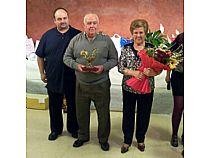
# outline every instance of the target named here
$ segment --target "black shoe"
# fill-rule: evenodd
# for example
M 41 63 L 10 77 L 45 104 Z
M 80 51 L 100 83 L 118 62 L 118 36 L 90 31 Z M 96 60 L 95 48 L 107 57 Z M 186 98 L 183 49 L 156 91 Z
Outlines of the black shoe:
M 182 145 L 184 146 L 184 135 L 182 135 L 181 140 Z
M 143 143 L 138 143 L 138 144 L 137 148 L 142 152 L 144 152 L 145 148 L 145 144 Z
M 172 135 L 171 142 L 170 142 L 173 147 L 178 147 L 178 139 L 177 135 Z
M 76 139 L 77 137 L 78 139 L 78 133 L 72 133 L 71 136 Z
M 81 146 L 86 142 L 90 140 L 80 140 L 78 139 L 74 142 L 73 147 L 79 147 Z
M 48 137 L 48 140 L 53 141 L 57 139 L 58 138 L 58 134 L 54 133 L 56 132 L 51 132 Z
M 127 144 L 123 144 L 121 148 L 121 153 L 126 153 L 129 149 L 129 145 Z
M 100 143 L 101 147 L 102 150 L 107 151 L 109 150 L 109 143 L 107 142 L 103 143 Z
M 184 148 L 181 153 L 184 158 Z

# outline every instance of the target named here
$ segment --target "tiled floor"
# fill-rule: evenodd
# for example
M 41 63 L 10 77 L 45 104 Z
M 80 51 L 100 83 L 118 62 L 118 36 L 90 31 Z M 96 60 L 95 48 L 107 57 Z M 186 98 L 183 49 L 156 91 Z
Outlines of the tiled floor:
M 90 141 L 79 148 L 74 148 L 72 145 L 75 139 L 70 136 L 66 130 L 65 122 L 64 125 L 64 130 L 62 135 L 55 141 L 48 141 L 47 137 L 49 133 L 49 117 L 48 110 L 37 110 L 27 109 L 26 115 L 27 121 L 27 126 L 26 130 L 27 135 L 26 150 L 26 157 L 29 158 L 122 158 L 182 158 L 181 153 L 183 147 L 179 142 L 179 147 L 176 148 L 171 146 L 169 142 L 170 138 L 171 130 L 171 115 L 166 115 L 152 114 L 150 124 L 146 138 L 146 147 L 145 152 L 140 152 L 136 146 L 135 137 L 132 145 L 127 153 L 123 154 L 120 153 L 120 148 L 122 143 L 123 137 L 121 126 L 122 112 L 111 112 L 111 132 L 109 141 L 110 145 L 110 150 L 106 152 L 102 151 L 98 143 L 97 134 L 97 115 L 95 110 L 91 110 L 91 128 Z M 181 136 L 182 128 L 182 124 L 181 122 L 179 133 Z M 66 119 L 66 114 L 64 114 L 64 122 Z

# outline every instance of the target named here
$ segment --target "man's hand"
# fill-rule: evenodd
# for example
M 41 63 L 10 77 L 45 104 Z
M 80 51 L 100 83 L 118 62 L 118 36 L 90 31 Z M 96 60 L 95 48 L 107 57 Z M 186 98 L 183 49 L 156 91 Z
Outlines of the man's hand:
M 89 71 L 93 73 L 100 74 L 104 71 L 104 69 L 103 65 L 97 65 L 99 66 L 94 66 L 95 70 Z
M 87 70 L 82 69 L 85 68 L 85 65 L 79 64 L 77 66 L 77 70 L 80 72 L 90 72 Z
M 46 75 L 47 74 L 43 73 L 41 75 L 41 80 L 45 83 L 47 83 L 47 80 Z

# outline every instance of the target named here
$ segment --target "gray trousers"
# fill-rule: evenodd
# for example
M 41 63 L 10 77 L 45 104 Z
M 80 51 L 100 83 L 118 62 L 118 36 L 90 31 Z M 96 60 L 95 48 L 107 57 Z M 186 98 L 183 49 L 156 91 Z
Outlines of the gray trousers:
M 78 135 L 78 139 L 83 140 L 89 140 L 90 136 L 89 130 L 90 122 L 90 104 L 92 100 L 94 104 L 97 112 L 98 120 L 98 138 L 100 143 L 104 143 L 107 142 L 110 134 L 110 88 L 111 84 L 109 79 L 107 81 L 94 85 L 86 85 L 82 84 L 77 81 L 76 82 L 76 109 L 77 119 L 79 127 Z

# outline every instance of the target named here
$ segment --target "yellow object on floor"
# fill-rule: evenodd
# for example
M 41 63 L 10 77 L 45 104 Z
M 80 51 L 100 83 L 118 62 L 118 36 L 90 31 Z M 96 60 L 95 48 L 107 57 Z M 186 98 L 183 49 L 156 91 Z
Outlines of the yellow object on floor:
M 48 95 L 34 94 L 26 94 L 26 108 L 33 109 L 44 110 L 48 109 L 49 104 L 49 100 Z

